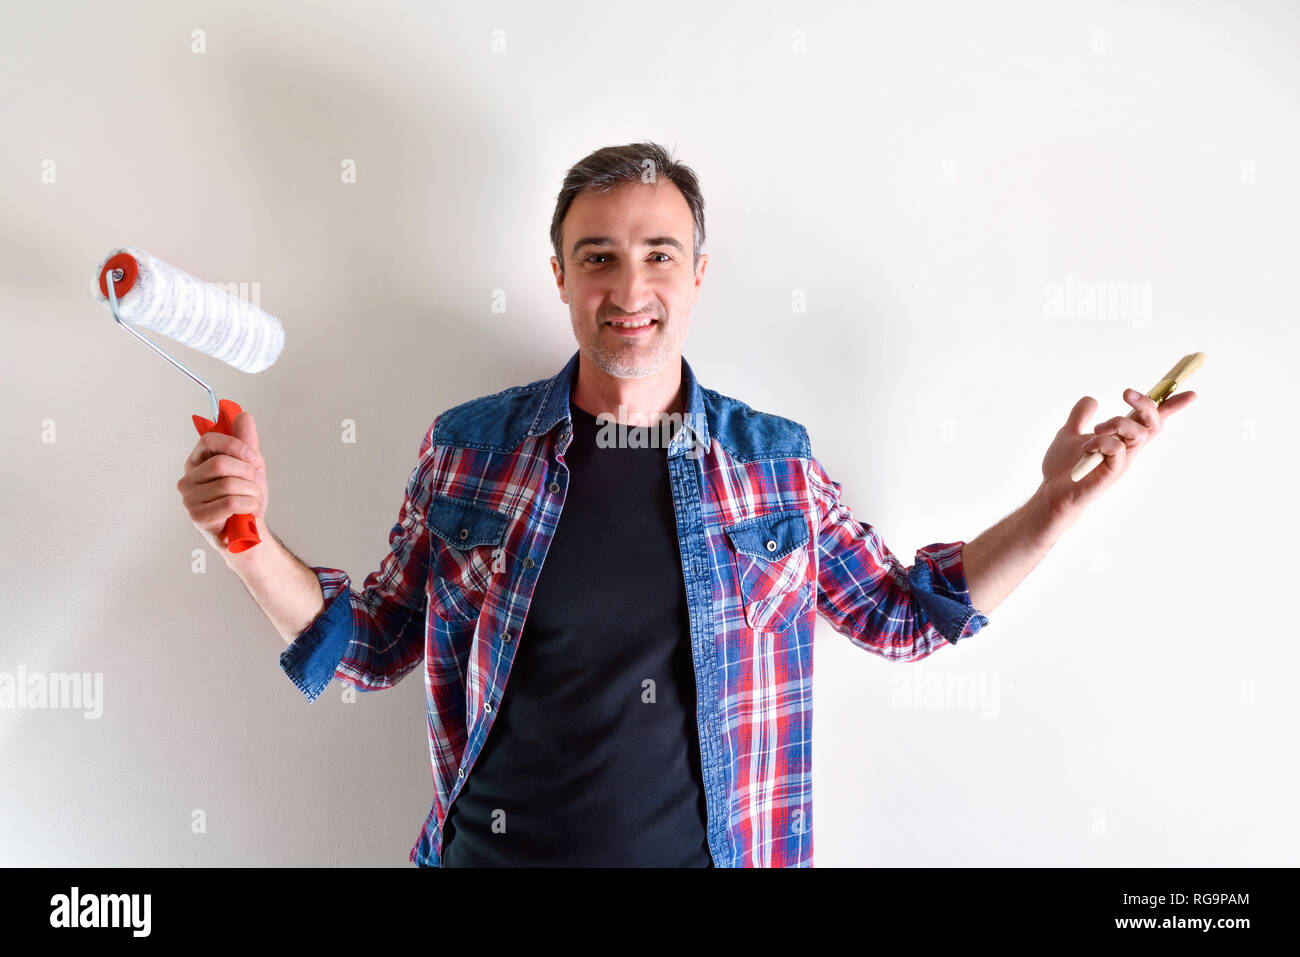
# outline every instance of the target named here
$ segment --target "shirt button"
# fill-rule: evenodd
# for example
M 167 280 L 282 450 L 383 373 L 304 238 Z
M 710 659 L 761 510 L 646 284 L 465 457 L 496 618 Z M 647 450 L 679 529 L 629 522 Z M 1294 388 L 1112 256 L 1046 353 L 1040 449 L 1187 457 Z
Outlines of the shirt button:
M 553 494 L 560 492 L 560 485 L 556 482 L 551 482 L 548 486 L 549 491 Z
M 531 558 L 525 558 L 523 561 L 524 568 L 528 569 L 533 567 L 534 563 Z
M 492 706 L 490 701 L 486 701 L 484 704 L 484 711 L 488 713 L 492 712 Z
M 459 770 L 458 775 L 458 777 L 463 778 L 465 774 L 465 773 L 463 765 Z
M 510 632 L 505 632 L 502 636 L 503 642 L 508 643 L 512 641 L 512 636 Z
M 770 551 L 775 551 L 777 548 L 777 543 L 773 540 L 769 540 L 766 544 L 766 548 Z
M 462 528 L 459 533 L 460 540 L 466 540 L 469 536 L 468 528 Z

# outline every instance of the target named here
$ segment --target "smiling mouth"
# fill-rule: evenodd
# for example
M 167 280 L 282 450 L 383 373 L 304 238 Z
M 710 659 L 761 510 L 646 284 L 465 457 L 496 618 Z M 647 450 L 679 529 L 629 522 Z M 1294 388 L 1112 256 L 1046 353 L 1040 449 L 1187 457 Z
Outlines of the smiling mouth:
M 648 327 L 659 321 L 653 317 L 632 317 L 634 318 L 606 320 L 606 324 L 616 329 L 625 330 L 634 330 Z

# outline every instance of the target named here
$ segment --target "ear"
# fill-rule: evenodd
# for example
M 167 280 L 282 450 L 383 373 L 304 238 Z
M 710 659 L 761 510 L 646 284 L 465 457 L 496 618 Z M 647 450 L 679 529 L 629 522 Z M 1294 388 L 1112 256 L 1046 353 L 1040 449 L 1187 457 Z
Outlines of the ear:
M 557 286 L 560 292 L 560 298 L 563 303 L 568 304 L 567 292 L 565 284 L 565 276 L 561 268 L 561 265 L 557 257 L 553 256 L 550 259 Z
M 696 269 L 693 291 L 693 301 L 698 300 L 708 260 L 708 254 L 702 254 Z

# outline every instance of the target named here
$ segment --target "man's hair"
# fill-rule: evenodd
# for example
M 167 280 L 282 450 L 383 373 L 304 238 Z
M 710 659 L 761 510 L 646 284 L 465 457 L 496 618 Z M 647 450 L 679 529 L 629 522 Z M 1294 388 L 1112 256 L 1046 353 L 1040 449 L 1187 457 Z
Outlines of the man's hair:
M 569 169 L 558 196 L 550 230 L 553 247 L 563 275 L 565 260 L 561 234 L 564 219 L 575 198 L 585 190 L 592 189 L 605 194 L 623 183 L 671 181 L 685 197 L 694 219 L 693 268 L 697 267 L 705 237 L 704 218 L 704 202 L 695 172 L 688 166 L 674 160 L 662 146 L 648 141 L 620 146 L 605 147 L 592 152 Z

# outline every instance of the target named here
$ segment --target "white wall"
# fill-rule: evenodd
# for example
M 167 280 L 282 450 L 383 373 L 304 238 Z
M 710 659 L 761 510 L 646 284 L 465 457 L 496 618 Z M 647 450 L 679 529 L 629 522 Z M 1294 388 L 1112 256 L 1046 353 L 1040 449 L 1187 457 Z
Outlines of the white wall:
M 86 294 L 95 265 L 110 248 L 131 242 L 210 281 L 259 283 L 261 305 L 285 323 L 287 348 L 273 369 L 251 377 L 190 351 L 195 368 L 256 415 L 270 472 L 269 524 L 307 561 L 347 568 L 358 582 L 378 564 L 424 429 L 448 405 L 555 372 L 576 346 L 547 264 L 549 218 L 564 170 L 593 148 L 647 138 L 666 143 L 702 177 L 711 261 L 685 354 L 706 385 L 803 422 L 850 505 L 908 565 L 923 543 L 972 539 L 1032 493 L 1046 446 L 1080 395 L 1100 400 L 1098 419 L 1125 412 L 1124 387 L 1148 388 L 1184 353 L 1206 351 L 1198 395 L 969 642 L 914 665 L 888 665 L 819 623 L 814 754 L 817 865 L 1295 865 L 1299 843 L 1293 605 L 1295 272 L 1298 201 L 1297 10 L 1289 3 L 998 3 L 491 4 L 123 2 L 9 5 L 0 37 L 3 374 L 0 670 L 103 673 L 103 717 L 66 710 L 0 710 L 0 862 L 18 865 L 404 865 L 432 798 L 419 677 L 345 705 L 338 685 L 309 706 L 277 668 L 282 642 L 217 555 L 196 575 L 191 552 L 202 545 L 174 490 L 205 396 L 122 330 Z M 1151 305 L 1135 316 L 1052 316 L 1046 305 L 1053 283 L 1136 283 Z M 991 700 L 964 707 L 905 707 L 904 688 L 951 677 L 983 684 Z M 341 420 L 356 420 L 358 442 L 340 442 Z M 507 291 L 508 314 L 490 312 L 493 290 Z M 357 183 L 341 184 L 340 163 L 356 160 Z

